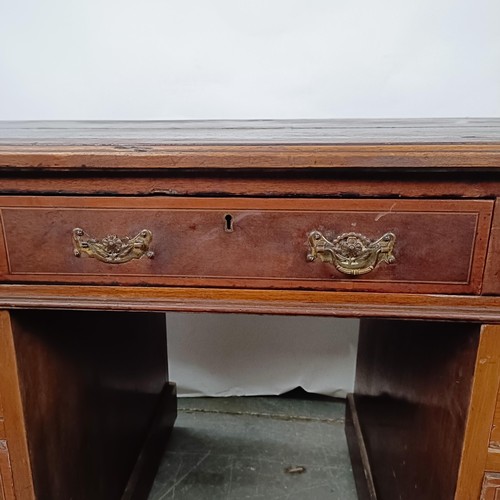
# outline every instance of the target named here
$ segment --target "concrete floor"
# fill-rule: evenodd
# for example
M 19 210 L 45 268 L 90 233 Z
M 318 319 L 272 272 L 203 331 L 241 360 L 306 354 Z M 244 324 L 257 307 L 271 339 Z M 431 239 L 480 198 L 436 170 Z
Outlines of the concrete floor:
M 288 397 L 246 397 L 242 398 L 199 398 L 179 399 L 179 415 L 150 495 L 149 500 L 230 500 L 252 499 L 271 500 L 277 499 L 300 500 L 357 500 L 344 431 L 344 404 L 343 400 L 311 399 Z

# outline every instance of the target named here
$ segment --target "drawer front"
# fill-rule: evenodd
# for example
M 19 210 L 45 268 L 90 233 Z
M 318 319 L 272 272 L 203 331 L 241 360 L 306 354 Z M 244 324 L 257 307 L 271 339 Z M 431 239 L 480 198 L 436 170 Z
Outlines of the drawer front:
M 15 500 L 11 466 L 9 453 L 7 443 L 7 441 L 0 439 L 0 500 Z
M 37 198 L 10 197 L 0 200 L 5 256 L 3 280 L 16 282 L 109 283 L 331 289 L 347 290 L 472 293 L 480 289 L 493 203 L 486 201 L 364 200 L 308 200 L 104 198 Z M 115 259 L 112 264 L 102 259 Z
M 485 273 L 484 282 L 484 294 L 500 295 L 500 198 L 497 198 L 495 205 L 492 227 Z
M 485 474 L 481 493 L 480 500 L 500 500 L 500 474 L 494 473 L 487 473 Z

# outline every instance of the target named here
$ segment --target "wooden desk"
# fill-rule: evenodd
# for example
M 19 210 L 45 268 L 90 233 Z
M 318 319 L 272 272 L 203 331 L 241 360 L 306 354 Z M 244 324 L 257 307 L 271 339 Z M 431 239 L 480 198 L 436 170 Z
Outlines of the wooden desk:
M 494 498 L 500 490 L 500 404 L 498 400 L 500 373 L 500 119 L 334 121 L 1 123 L 0 128 L 0 499 L 103 500 L 145 498 L 175 416 L 175 386 L 167 380 L 166 334 L 162 311 L 205 311 L 362 317 L 355 394 L 349 398 L 347 430 L 360 497 L 386 499 L 478 499 L 484 482 L 484 498 Z

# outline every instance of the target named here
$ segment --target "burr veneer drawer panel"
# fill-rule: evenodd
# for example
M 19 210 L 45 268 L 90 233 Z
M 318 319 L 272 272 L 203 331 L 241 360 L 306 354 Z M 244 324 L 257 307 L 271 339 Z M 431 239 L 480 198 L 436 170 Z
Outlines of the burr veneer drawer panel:
M 28 282 L 155 284 L 193 286 L 226 286 L 268 288 L 300 288 L 407 292 L 479 293 L 485 260 L 493 203 L 488 201 L 406 200 L 371 200 L 171 198 L 122 198 L 0 197 L 0 207 L 4 241 L 0 253 L 0 276 L 3 281 Z

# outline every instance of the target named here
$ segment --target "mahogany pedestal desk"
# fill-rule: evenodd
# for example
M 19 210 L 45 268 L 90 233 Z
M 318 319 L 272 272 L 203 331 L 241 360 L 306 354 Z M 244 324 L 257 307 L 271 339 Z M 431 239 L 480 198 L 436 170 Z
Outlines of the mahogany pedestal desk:
M 500 498 L 500 121 L 478 119 L 390 121 L 113 122 L 3 122 L 0 127 L 0 498 L 4 500 L 104 500 L 145 498 L 176 414 L 175 384 L 168 382 L 164 311 L 207 311 L 361 317 L 355 393 L 348 398 L 347 433 L 360 498 L 434 500 Z

